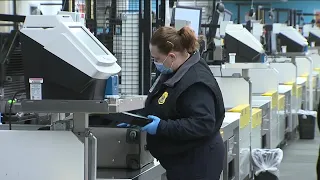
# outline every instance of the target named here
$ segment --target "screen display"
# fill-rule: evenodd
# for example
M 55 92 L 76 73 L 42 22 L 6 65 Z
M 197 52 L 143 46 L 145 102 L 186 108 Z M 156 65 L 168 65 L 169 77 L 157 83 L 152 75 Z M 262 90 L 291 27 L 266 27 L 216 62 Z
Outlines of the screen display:
M 69 27 L 71 32 L 89 49 L 90 49 L 93 54 L 98 56 L 101 55 L 108 55 L 107 52 L 106 52 L 98 45 L 94 39 L 92 39 L 90 35 L 81 27 Z
M 201 19 L 201 9 L 195 9 L 189 8 L 177 7 L 175 8 L 174 17 L 175 15 L 174 19 L 177 20 L 184 20 L 190 22 L 190 25 L 189 25 L 195 32 L 196 36 L 200 35 L 199 34 Z

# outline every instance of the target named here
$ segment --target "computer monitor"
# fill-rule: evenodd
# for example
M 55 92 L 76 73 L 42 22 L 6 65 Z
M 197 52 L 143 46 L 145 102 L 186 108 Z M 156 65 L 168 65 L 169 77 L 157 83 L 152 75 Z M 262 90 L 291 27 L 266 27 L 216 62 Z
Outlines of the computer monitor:
M 295 29 L 291 26 L 282 26 L 277 36 L 277 49 L 280 53 L 282 45 L 288 47 L 286 48 L 287 52 L 306 52 L 308 49 L 308 42 L 306 38 Z
M 40 16 L 34 15 L 32 16 L 27 16 L 25 21 L 24 26 L 21 30 L 21 44 L 25 76 L 25 84 L 28 98 L 32 97 L 30 90 L 30 85 L 29 80 L 33 78 L 37 78 L 42 80 L 42 99 L 64 99 L 85 100 L 96 99 L 100 100 L 104 99 L 104 95 L 106 86 L 106 80 L 111 76 L 120 72 L 121 68 L 116 62 L 117 60 L 101 42 L 80 22 L 74 22 L 70 15 L 60 15 Z
M 200 34 L 201 30 L 201 22 L 202 12 L 202 8 L 193 7 L 183 6 L 176 6 L 173 11 L 174 21 L 178 20 L 182 21 L 181 20 L 191 23 L 189 25 L 195 32 L 196 36 L 198 36 Z
M 236 53 L 236 60 L 234 60 L 238 63 L 263 63 L 266 61 L 265 57 L 265 51 L 262 44 L 245 28 L 240 24 L 228 24 L 226 27 L 226 34 L 224 38 L 225 47 L 226 51 L 227 54 L 232 53 Z M 228 60 L 229 56 L 227 56 Z
M 307 37 L 309 44 L 310 44 L 314 42 L 315 44 L 315 46 L 320 46 L 320 28 L 316 27 L 315 27 L 310 30 L 308 38 Z

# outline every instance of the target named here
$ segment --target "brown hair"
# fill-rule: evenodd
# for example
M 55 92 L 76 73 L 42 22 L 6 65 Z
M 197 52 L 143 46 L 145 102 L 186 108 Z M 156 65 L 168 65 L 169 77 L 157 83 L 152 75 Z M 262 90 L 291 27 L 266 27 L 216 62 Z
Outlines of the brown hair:
M 193 30 L 186 26 L 177 31 L 175 28 L 171 27 L 162 27 L 156 30 L 153 35 L 150 42 L 152 46 L 157 46 L 160 52 L 164 54 L 168 54 L 171 51 L 183 52 L 186 51 L 190 53 L 191 53 L 197 50 L 198 44 L 197 39 Z

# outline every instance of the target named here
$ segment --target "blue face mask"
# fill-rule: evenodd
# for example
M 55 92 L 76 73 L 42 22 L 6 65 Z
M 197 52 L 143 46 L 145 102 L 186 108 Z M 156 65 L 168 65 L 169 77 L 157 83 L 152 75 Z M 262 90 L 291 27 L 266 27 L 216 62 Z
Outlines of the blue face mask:
M 173 73 L 173 71 L 171 67 L 169 68 L 165 67 L 164 64 L 162 64 L 167 60 L 167 56 L 166 58 L 163 62 L 163 63 L 162 63 L 156 62 L 154 60 L 155 67 L 156 65 L 157 70 L 163 74 L 169 74 Z

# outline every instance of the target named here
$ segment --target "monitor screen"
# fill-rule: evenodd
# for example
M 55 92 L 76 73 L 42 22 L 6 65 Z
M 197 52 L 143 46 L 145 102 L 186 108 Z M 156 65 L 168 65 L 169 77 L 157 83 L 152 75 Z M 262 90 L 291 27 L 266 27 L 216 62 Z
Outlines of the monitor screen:
M 196 36 L 200 35 L 199 34 L 201 22 L 201 14 L 202 10 L 201 8 L 185 7 L 177 6 L 174 11 L 174 19 L 177 20 L 184 20 L 190 23 L 189 25 L 195 32 Z
M 108 53 L 103 50 L 91 36 L 81 27 L 69 27 L 71 32 L 89 49 L 91 50 L 93 54 L 98 56 L 101 55 L 108 55 Z

